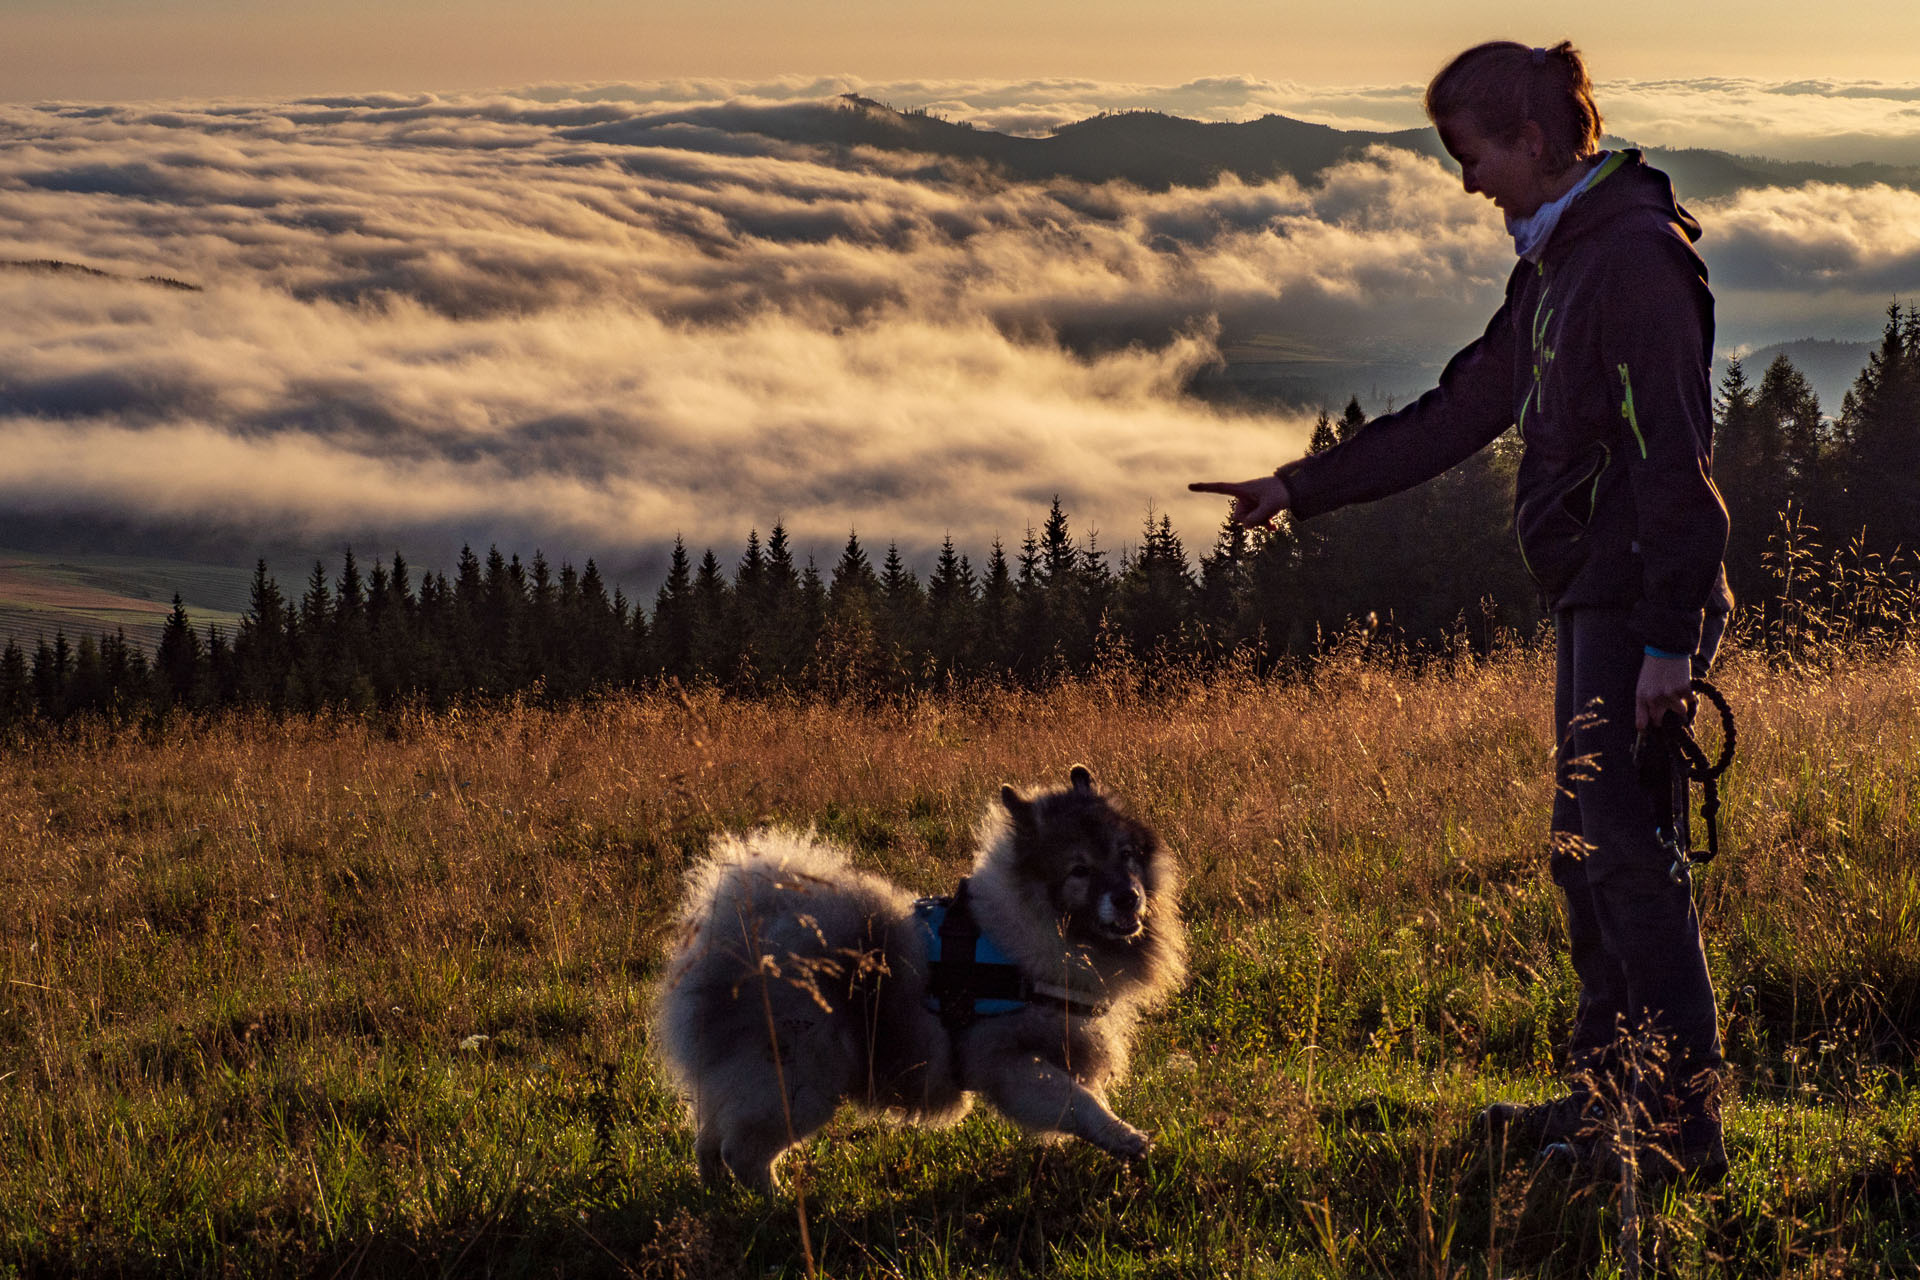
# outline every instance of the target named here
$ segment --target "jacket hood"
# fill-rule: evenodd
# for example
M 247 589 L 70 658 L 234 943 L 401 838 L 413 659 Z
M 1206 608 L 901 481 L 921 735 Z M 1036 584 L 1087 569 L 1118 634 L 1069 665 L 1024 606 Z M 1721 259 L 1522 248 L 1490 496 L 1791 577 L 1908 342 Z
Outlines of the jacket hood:
M 1570 240 L 1635 214 L 1675 225 L 1690 243 L 1700 240 L 1701 224 L 1677 202 L 1669 175 L 1646 164 L 1640 149 L 1626 149 L 1615 154 L 1619 160 L 1618 167 L 1597 182 L 1567 209 L 1555 231 L 1549 246 L 1562 247 Z

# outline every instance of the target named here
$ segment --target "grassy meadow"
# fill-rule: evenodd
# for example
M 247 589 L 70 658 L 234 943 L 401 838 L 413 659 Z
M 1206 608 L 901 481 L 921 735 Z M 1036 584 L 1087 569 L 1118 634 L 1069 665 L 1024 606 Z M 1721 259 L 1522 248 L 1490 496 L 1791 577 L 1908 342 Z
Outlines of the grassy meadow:
M 1543 850 L 1549 786 L 1551 654 L 1518 646 L 1430 671 L 1338 652 L 1309 679 L 1268 682 L 1233 673 L 1140 687 L 1126 671 L 1037 693 L 995 691 L 881 707 L 742 703 L 662 692 L 555 710 L 524 706 L 364 719 L 179 723 L 156 734 L 86 730 L 0 752 L 0 1274 L 800 1276 L 885 1276 L 1553 1276 L 1621 1273 L 1615 1197 L 1487 1156 L 1467 1124 L 1489 1098 L 1545 1096 L 1576 991 Z M 968 862 L 970 830 L 1001 781 L 1058 783 L 1077 760 L 1154 824 L 1186 863 L 1193 981 L 1147 1031 L 1116 1110 L 1158 1138 L 1150 1158 L 1129 1168 L 1084 1147 L 1036 1144 L 985 1111 L 946 1131 L 902 1129 L 846 1114 L 785 1167 L 799 1200 L 700 1188 L 688 1129 L 647 1054 L 646 1013 L 681 872 L 716 831 L 770 821 L 817 826 L 919 892 L 947 891 Z M 1682 1275 L 1892 1276 L 1920 1264 L 1920 653 L 1855 650 L 1792 671 L 1736 651 L 1720 677 L 1741 718 L 1741 754 L 1726 782 L 1724 856 L 1696 882 L 1736 1078 L 1726 1117 L 1734 1170 L 1722 1189 L 1650 1204 L 1640 1225 Z

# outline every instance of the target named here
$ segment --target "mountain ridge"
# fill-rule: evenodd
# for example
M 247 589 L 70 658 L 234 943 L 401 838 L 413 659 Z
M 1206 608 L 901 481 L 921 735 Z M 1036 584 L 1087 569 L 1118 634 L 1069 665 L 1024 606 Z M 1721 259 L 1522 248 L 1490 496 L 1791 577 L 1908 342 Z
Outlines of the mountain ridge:
M 1210 185 L 1229 173 L 1244 181 L 1268 181 L 1282 174 L 1306 183 L 1334 165 L 1377 145 L 1429 156 L 1454 169 L 1431 128 L 1390 131 L 1345 130 L 1273 113 L 1244 122 L 1205 122 L 1148 109 L 1101 113 L 1060 127 L 1041 137 L 1003 133 L 917 109 L 902 110 L 856 93 L 828 102 L 763 108 L 735 107 L 713 117 L 710 127 L 798 144 L 919 153 L 986 164 L 1010 178 L 1032 180 L 1064 178 L 1096 183 L 1122 180 L 1148 190 Z M 1883 184 L 1920 190 L 1920 168 L 1864 162 L 1845 166 L 1772 159 L 1702 148 L 1641 147 L 1650 163 L 1668 172 L 1685 198 L 1710 199 L 1752 187 L 1805 185 L 1817 181 L 1852 187 Z M 565 130 L 573 138 L 614 143 L 658 140 L 653 127 L 622 120 Z M 1607 147 L 1635 146 L 1630 140 L 1608 136 Z

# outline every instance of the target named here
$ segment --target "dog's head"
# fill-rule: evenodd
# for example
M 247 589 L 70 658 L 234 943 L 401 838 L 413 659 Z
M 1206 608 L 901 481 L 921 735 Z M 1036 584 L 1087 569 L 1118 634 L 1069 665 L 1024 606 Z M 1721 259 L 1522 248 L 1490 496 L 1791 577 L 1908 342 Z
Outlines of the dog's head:
M 1045 893 L 1055 917 L 1064 922 L 1067 934 L 1079 941 L 1126 948 L 1143 938 L 1155 913 L 1172 913 L 1178 873 L 1152 829 L 1124 812 L 1096 788 L 1090 770 L 1075 764 L 1067 788 L 1025 796 L 1011 786 L 1002 787 L 1001 802 L 1009 818 L 1014 872 Z

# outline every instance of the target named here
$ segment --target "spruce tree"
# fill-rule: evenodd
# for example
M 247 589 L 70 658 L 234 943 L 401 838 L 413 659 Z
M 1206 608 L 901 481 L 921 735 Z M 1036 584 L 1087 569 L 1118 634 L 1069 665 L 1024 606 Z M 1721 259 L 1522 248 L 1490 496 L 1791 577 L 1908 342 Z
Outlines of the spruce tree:
M 548 692 L 558 700 L 572 700 L 585 692 L 591 680 L 583 642 L 584 620 L 580 576 L 567 561 L 562 561 L 555 596 L 556 629 L 551 654 L 551 668 L 548 674 Z
M 368 671 L 370 637 L 365 589 L 352 548 L 344 548 L 341 577 L 337 580 L 332 622 L 335 668 L 330 674 L 331 685 L 352 708 L 364 709 L 373 704 L 372 684 Z
M 765 631 L 772 621 L 772 605 L 769 597 L 767 556 L 761 545 L 756 529 L 750 529 L 746 548 L 735 570 L 728 626 L 735 657 L 727 678 L 731 686 L 746 694 L 762 688 L 766 675 L 767 655 L 763 652 Z
M 653 638 L 646 610 L 637 603 L 631 607 L 623 646 L 622 670 L 624 680 L 631 685 L 641 685 L 658 675 L 659 666 L 654 656 Z
M 56 723 L 65 718 L 66 696 L 73 665 L 72 649 L 63 632 L 57 629 L 51 646 L 43 639 L 36 644 L 29 677 L 35 712 L 40 719 Z
M 847 541 L 833 571 L 829 587 L 830 614 L 837 624 L 858 625 L 871 629 L 875 603 L 881 586 L 855 531 L 850 530 Z
M 423 574 L 416 606 L 414 632 L 421 692 L 436 705 L 444 706 L 471 687 L 467 682 L 470 669 L 460 662 L 461 629 L 454 598 L 454 589 L 444 573 Z
M 1009 674 L 1024 680 L 1038 680 L 1049 664 L 1055 644 L 1048 594 L 1042 568 L 1042 554 L 1037 532 L 1029 525 L 1024 533 L 1014 578 L 1015 620 L 1006 667 Z
M 1002 541 L 997 536 L 992 543 L 986 572 L 981 579 L 978 638 L 972 670 L 989 670 L 995 677 L 1006 678 L 1016 667 L 1020 620 L 1020 598 Z
M 1828 502 L 1826 468 L 1827 429 L 1818 396 L 1807 379 L 1783 353 L 1769 365 L 1754 401 L 1770 444 L 1779 451 L 1775 470 L 1779 478 L 1778 486 L 1767 495 L 1778 512 L 1789 501 L 1806 511 L 1823 511 Z
M 1838 527 L 1828 530 L 1839 540 L 1849 540 L 1860 530 L 1869 549 L 1884 555 L 1920 545 L 1920 486 L 1913 481 L 1920 472 L 1920 310 L 1907 312 L 1896 303 L 1889 308 L 1881 342 L 1843 401 L 1840 424 L 1846 454 L 1841 473 L 1845 480 L 1844 504 L 1839 504 Z
M 1174 656 L 1186 640 L 1195 605 L 1195 585 L 1182 544 L 1166 515 L 1156 518 L 1149 509 L 1139 549 L 1126 560 L 1115 597 L 1116 624 L 1133 654 L 1141 658 Z
M 1771 494 L 1761 416 L 1755 409 L 1753 388 L 1746 378 L 1741 359 L 1732 358 L 1716 392 L 1712 476 L 1727 508 L 1730 523 L 1725 566 L 1735 598 L 1745 603 L 1760 600 L 1765 577 L 1763 554 L 1779 513 Z M 1784 475 L 1776 477 L 1784 495 Z
M 485 687 L 491 674 L 488 657 L 485 577 L 481 562 L 470 545 L 463 545 L 457 561 L 450 595 L 443 597 L 441 621 L 446 628 L 441 638 L 452 664 L 448 674 L 453 691 L 471 691 Z
M 217 624 L 208 624 L 201 697 L 204 705 L 221 708 L 233 706 L 238 700 L 238 675 L 234 661 L 232 648 L 223 631 Z
M 296 706 L 310 713 L 338 701 L 344 691 L 334 678 L 338 670 L 337 635 L 333 614 L 333 596 L 324 564 L 316 559 L 299 605 L 299 623 L 295 643 L 295 672 Z
M 1832 512 L 1834 488 L 1825 472 L 1825 430 L 1817 398 L 1808 382 L 1782 353 L 1768 368 L 1757 391 L 1743 388 L 1737 361 L 1722 380 L 1715 442 L 1714 475 L 1728 509 L 1730 528 L 1727 556 L 1727 575 L 1736 600 L 1764 606 L 1773 591 L 1768 553 L 1789 507 L 1815 526 L 1824 522 Z
M 0 649 L 0 730 L 26 721 L 31 713 L 32 702 L 26 654 L 15 638 L 8 636 L 4 649 Z
M 197 684 L 200 680 L 201 642 L 192 627 L 180 595 L 176 594 L 156 652 L 157 691 L 161 710 L 193 706 Z
M 595 561 L 589 558 L 581 575 L 579 585 L 579 624 L 581 656 L 587 688 L 603 687 L 618 680 L 620 672 L 619 656 L 622 628 L 619 611 L 607 593 Z
M 716 553 L 710 546 L 704 552 L 692 585 L 693 619 L 693 666 L 697 675 L 716 682 L 725 682 L 731 676 L 736 665 L 736 651 L 728 624 L 732 611 L 730 586 Z
M 819 689 L 824 683 L 821 678 L 822 652 L 825 647 L 829 628 L 830 600 L 829 591 L 813 558 L 809 555 L 799 583 L 797 612 L 799 623 L 797 634 L 803 656 L 799 684 L 803 689 Z
M 422 685 L 414 623 L 417 601 L 413 598 L 408 565 L 403 556 L 396 551 L 390 568 L 384 575 L 384 590 L 376 601 L 371 590 L 369 596 L 371 651 L 376 693 L 382 701 L 389 704 L 420 689 Z
M 1321 453 L 1334 446 L 1341 438 L 1332 418 L 1323 407 L 1318 415 L 1309 443 L 1309 454 Z
M 525 625 L 528 638 L 525 654 L 527 684 L 543 683 L 551 690 L 554 681 L 556 660 L 560 645 L 557 633 L 558 622 L 555 590 L 550 567 L 542 551 L 536 548 L 529 568 Z
M 128 641 L 123 628 L 117 628 L 111 636 L 102 634 L 100 644 L 101 658 L 107 693 L 107 710 L 116 717 L 124 716 L 149 697 L 151 690 L 142 652 Z M 225 706 L 237 702 L 237 688 L 222 686 L 220 700 Z
M 944 537 L 941 551 L 927 589 L 927 607 L 930 657 L 933 677 L 939 681 L 951 681 L 971 673 L 976 642 L 976 585 L 971 567 L 966 558 L 958 553 L 950 533 Z
M 1060 497 L 1056 494 L 1040 535 L 1038 572 L 1044 600 L 1044 626 L 1038 658 L 1041 668 L 1083 672 L 1092 662 L 1095 630 L 1109 583 L 1101 553 L 1090 543 L 1084 555 L 1074 542 Z
M 879 641 L 884 654 L 885 676 L 892 687 L 903 689 L 915 685 L 925 676 L 929 643 L 925 593 L 917 578 L 901 557 L 897 543 L 890 543 L 880 576 Z
M 816 681 L 834 695 L 874 692 L 882 678 L 883 657 L 880 638 L 880 582 L 856 534 L 851 529 L 828 586 L 829 622 L 818 643 L 815 656 Z
M 813 646 L 815 636 L 807 631 L 802 615 L 800 577 L 784 526 L 776 521 L 767 543 L 762 615 L 766 622 L 762 633 L 760 666 L 764 676 L 791 689 L 798 689 Z
M 1355 394 L 1349 401 L 1336 427 L 1336 433 L 1339 440 L 1344 441 L 1353 437 L 1368 421 L 1366 413 Z
M 248 607 L 241 620 L 234 646 L 241 701 L 276 712 L 281 710 L 293 658 L 286 627 L 286 603 L 274 579 L 268 573 L 265 558 L 259 558 L 250 587 Z
M 1196 620 L 1211 651 L 1217 655 L 1225 655 L 1247 638 L 1248 577 L 1246 565 L 1250 552 L 1248 530 L 1230 517 L 1224 518 L 1211 551 L 1202 557 L 1195 606 Z
M 98 642 L 91 634 L 82 634 L 76 648 L 73 674 L 67 700 L 68 715 L 104 711 L 108 704 L 109 688 Z
M 657 593 L 651 630 L 654 657 L 659 673 L 668 678 L 689 681 L 694 675 L 694 618 L 692 594 L 692 569 L 682 536 L 676 535 L 666 577 Z

